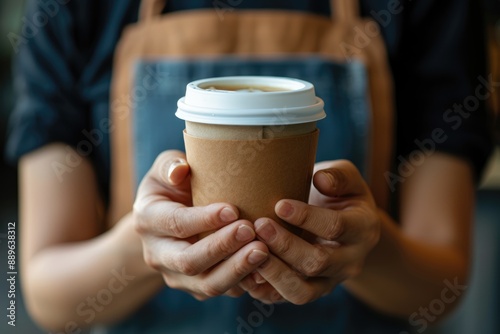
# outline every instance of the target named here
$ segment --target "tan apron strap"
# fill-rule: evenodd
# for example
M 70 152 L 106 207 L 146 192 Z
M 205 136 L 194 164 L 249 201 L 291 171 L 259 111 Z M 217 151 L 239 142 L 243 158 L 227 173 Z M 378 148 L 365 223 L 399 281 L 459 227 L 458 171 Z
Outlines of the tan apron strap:
M 149 20 L 161 14 L 166 4 L 167 0 L 142 0 L 141 3 L 139 13 L 139 21 L 144 21 Z
M 351 22 L 355 20 L 360 17 L 359 0 L 330 0 L 331 9 L 332 15 L 332 19 L 336 21 L 347 21 Z

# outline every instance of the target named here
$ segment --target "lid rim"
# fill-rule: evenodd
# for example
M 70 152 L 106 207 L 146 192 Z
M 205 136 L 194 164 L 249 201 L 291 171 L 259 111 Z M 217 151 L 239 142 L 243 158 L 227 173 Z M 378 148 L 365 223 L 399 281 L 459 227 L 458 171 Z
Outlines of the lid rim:
M 191 82 L 187 85 L 185 96 L 178 100 L 175 116 L 186 121 L 211 124 L 232 125 L 282 125 L 314 122 L 326 117 L 323 100 L 316 96 L 314 86 L 309 82 L 298 79 L 283 77 L 253 76 L 231 76 L 203 79 Z M 254 92 L 225 90 L 215 91 L 200 87 L 223 86 L 237 86 L 235 85 L 252 87 L 267 86 L 285 89 L 281 91 L 258 91 Z
M 324 110 L 324 101 L 316 96 L 316 103 L 310 106 L 288 107 L 264 109 L 240 109 L 236 115 L 232 109 L 226 109 L 204 108 L 195 106 L 185 105 L 184 97 L 178 100 L 178 108 L 175 114 L 177 117 L 186 121 L 211 124 L 230 125 L 281 125 L 307 123 L 318 121 L 326 117 Z M 269 113 L 270 110 L 275 110 L 276 112 Z

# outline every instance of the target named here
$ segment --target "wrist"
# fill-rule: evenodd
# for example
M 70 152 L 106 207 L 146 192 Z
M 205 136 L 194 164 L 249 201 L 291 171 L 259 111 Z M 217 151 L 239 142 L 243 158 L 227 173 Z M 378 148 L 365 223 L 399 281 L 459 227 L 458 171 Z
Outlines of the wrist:
M 129 271 L 142 280 L 148 280 L 148 281 L 157 279 L 161 283 L 160 287 L 164 285 L 162 278 L 159 272 L 148 266 L 144 261 L 142 241 L 140 237 L 135 230 L 134 223 L 134 219 L 132 213 L 130 213 L 121 218 L 120 220 L 109 232 L 109 236 L 112 245 L 111 250 L 114 254 L 117 262 L 117 266 L 130 268 Z

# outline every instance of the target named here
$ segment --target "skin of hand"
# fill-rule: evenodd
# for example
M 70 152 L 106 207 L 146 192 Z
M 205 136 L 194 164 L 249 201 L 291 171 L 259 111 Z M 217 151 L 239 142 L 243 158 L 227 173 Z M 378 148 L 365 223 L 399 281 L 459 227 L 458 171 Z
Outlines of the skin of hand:
M 167 151 L 158 156 L 153 166 L 140 184 L 133 210 L 136 230 L 142 239 L 145 262 L 151 267 L 159 271 L 169 287 L 185 291 L 199 300 L 205 300 L 214 296 L 225 295 L 237 297 L 245 293 L 237 284 L 256 269 L 269 257 L 269 250 L 264 243 L 255 239 L 256 235 L 252 223 L 245 220 L 238 220 L 238 209 L 228 203 L 218 203 L 203 207 L 192 207 L 189 167 L 184 154 L 178 151 Z M 215 231 L 204 238 L 199 238 L 200 233 Z
M 345 280 L 355 277 L 362 271 L 365 259 L 378 242 L 380 234 L 380 220 L 375 202 L 367 185 L 355 166 L 349 161 L 339 160 L 316 164 L 317 171 L 314 175 L 309 204 L 294 200 L 285 199 L 278 202 L 275 207 L 276 214 L 284 221 L 303 230 L 301 236 L 292 233 L 276 222 L 268 218 L 258 219 L 255 223 L 257 238 L 266 244 L 271 252 L 270 257 L 239 285 L 253 297 L 267 303 L 287 301 L 299 305 L 311 302 L 331 292 L 334 287 Z

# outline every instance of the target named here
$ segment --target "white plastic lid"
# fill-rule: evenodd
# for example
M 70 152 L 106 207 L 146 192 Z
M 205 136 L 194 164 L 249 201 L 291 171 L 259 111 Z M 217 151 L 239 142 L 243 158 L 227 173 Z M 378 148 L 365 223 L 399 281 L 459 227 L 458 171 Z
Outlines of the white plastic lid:
M 280 77 L 250 76 L 235 76 L 204 79 L 192 82 L 187 85 L 185 97 L 179 99 L 176 116 L 181 119 L 192 122 L 208 124 L 233 125 L 282 125 L 308 123 L 317 121 L 326 117 L 324 110 L 324 102 L 315 95 L 314 87 L 311 83 L 296 79 Z

